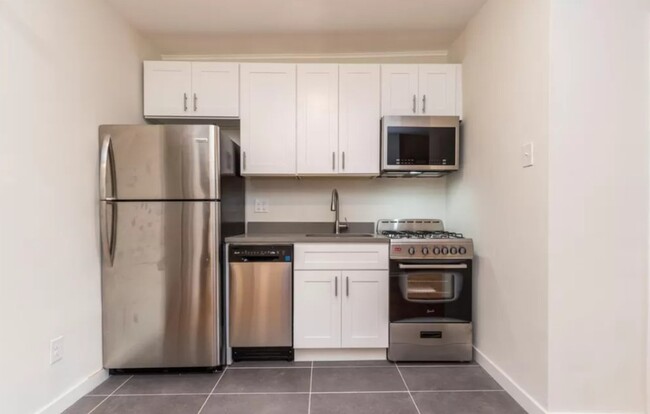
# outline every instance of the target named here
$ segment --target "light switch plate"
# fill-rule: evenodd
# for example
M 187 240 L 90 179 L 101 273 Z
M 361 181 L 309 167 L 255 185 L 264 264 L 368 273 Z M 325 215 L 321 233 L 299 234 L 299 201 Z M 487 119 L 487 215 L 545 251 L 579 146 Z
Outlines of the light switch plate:
M 534 143 L 530 142 L 525 144 L 521 146 L 521 163 L 524 168 L 533 166 L 534 162 L 534 149 L 533 144 Z
M 268 213 L 269 211 L 269 203 L 268 199 L 255 199 L 254 210 L 255 213 Z

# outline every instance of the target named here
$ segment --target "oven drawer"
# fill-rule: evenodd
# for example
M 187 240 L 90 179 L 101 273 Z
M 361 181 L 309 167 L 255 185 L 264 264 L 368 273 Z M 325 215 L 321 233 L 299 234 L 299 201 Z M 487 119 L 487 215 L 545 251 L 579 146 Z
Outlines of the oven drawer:
M 390 323 L 390 340 L 388 354 L 388 359 L 392 361 L 472 361 L 472 323 Z
M 388 244 L 378 243 L 298 243 L 294 245 L 294 266 L 296 270 L 387 270 L 389 266 L 388 249 Z

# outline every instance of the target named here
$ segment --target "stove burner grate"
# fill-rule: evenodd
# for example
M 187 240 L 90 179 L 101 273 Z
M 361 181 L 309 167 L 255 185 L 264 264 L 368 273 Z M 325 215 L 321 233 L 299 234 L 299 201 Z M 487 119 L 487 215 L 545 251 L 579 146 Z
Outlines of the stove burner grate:
M 463 234 L 459 233 L 444 231 L 396 231 L 388 230 L 386 231 L 382 231 L 381 234 L 388 237 L 392 239 L 460 239 L 464 238 Z

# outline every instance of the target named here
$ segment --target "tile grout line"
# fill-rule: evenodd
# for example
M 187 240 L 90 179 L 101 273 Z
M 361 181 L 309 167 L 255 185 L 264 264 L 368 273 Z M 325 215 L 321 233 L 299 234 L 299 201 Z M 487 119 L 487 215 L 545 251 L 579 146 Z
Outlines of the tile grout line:
M 228 369 L 228 366 L 226 366 L 215 384 L 198 411 L 197 414 L 201 414 L 202 411 L 207 404 L 209 399 L 216 389 L 218 385 L 225 375 Z
M 357 369 L 372 368 L 390 368 L 398 364 L 392 365 L 338 365 L 316 366 L 312 367 L 315 369 L 330 369 L 353 368 Z M 402 368 L 464 368 L 475 367 L 479 365 L 453 365 L 401 365 Z M 230 370 L 238 370 L 261 369 L 310 369 L 310 366 L 290 366 L 288 367 L 229 367 Z
M 311 361 L 310 376 L 310 385 L 309 389 L 308 406 L 308 413 L 306 414 L 311 414 L 311 407 L 312 391 L 313 377 L 314 363 L 315 362 Z
M 309 395 L 310 391 L 302 391 L 296 392 L 287 391 L 283 392 L 229 392 L 219 393 L 215 392 L 211 393 L 166 393 L 132 394 L 116 394 L 111 396 L 128 397 L 140 397 L 144 396 L 148 397 L 171 396 L 192 396 L 225 395 Z M 326 394 L 380 394 L 407 393 L 410 391 L 402 390 L 396 390 L 394 391 L 312 391 L 311 394 L 313 395 Z M 414 390 L 409 392 L 414 393 L 464 393 L 487 392 L 498 392 L 507 393 L 502 389 L 487 389 L 465 390 L 441 389 L 443 390 Z M 88 394 L 83 397 L 107 397 L 112 395 L 104 394 Z
M 404 378 L 398 365 L 396 364 L 395 366 L 401 378 L 408 393 L 410 398 L 414 405 L 418 414 L 422 414 L 421 413 L 408 386 Z
M 90 414 L 93 412 L 107 400 L 112 396 L 121 388 L 131 379 L 133 378 L 133 375 L 132 375 L 128 378 L 121 384 L 111 393 L 107 396 L 101 401 L 91 410 L 87 413 Z

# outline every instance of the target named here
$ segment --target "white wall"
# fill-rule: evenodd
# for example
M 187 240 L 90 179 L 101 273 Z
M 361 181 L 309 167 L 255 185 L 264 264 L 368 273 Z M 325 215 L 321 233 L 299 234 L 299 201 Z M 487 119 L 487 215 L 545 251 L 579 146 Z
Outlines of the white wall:
M 464 116 L 463 127 L 463 170 L 448 177 L 447 220 L 450 228 L 463 232 L 474 239 L 476 254 L 474 318 L 475 324 L 475 345 L 481 355 L 502 371 L 534 400 L 525 407 L 531 412 L 547 403 L 547 337 L 548 333 L 547 258 L 547 180 L 548 170 L 547 147 L 548 105 L 548 1 L 488 0 L 452 47 L 450 60 L 463 63 Z M 523 169 L 520 163 L 520 146 L 526 142 L 533 142 L 535 147 L 535 166 Z
M 101 0 L 1 0 L 0 5 L 0 346 L 0 412 L 14 414 L 33 413 L 42 409 L 101 369 L 101 320 L 97 185 L 97 126 L 103 123 L 141 123 L 141 58 L 151 56 L 144 44 Z M 49 340 L 64 335 L 64 359 L 54 365 L 49 366 Z M 62 407 L 55 402 L 51 410 Z
M 549 407 L 551 411 L 576 412 L 645 412 L 645 374 L 648 260 L 648 85 L 648 2 L 644 0 L 611 1 L 607 0 L 553 0 L 551 8 L 550 51 L 549 259 Z
M 338 189 L 340 200 L 340 213 L 341 221 L 345 216 L 350 221 L 374 222 L 382 218 L 438 218 L 445 220 L 446 178 L 425 179 L 409 178 L 404 179 L 390 178 L 304 178 L 300 180 L 293 178 L 248 178 L 247 182 L 246 221 L 334 221 L 334 213 L 330 211 L 331 189 Z M 256 198 L 269 200 L 269 213 L 254 213 L 254 203 Z

